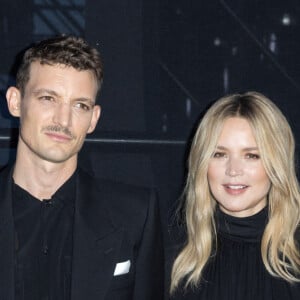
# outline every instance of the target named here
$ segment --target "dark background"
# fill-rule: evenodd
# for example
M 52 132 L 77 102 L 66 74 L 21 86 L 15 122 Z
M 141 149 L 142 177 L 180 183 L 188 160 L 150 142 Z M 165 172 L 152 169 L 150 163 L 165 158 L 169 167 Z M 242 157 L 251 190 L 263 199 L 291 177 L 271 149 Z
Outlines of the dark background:
M 167 249 L 172 242 L 167 234 L 169 223 L 184 183 L 186 154 L 189 147 L 190 138 L 201 114 L 208 104 L 225 94 L 250 90 L 262 92 L 273 100 L 283 111 L 294 130 L 298 146 L 300 139 L 299 99 L 300 93 L 300 23 L 300 0 L 230 0 L 226 1 L 176 0 L 46 0 L 1 0 L 0 19 L 0 97 L 0 166 L 14 160 L 16 145 L 15 133 L 19 122 L 9 117 L 6 107 L 5 94 L 7 86 L 14 83 L 12 68 L 17 54 L 34 41 L 62 33 L 79 35 L 85 38 L 102 53 L 105 67 L 104 85 L 99 100 L 102 107 L 102 115 L 96 131 L 88 137 L 80 157 L 80 165 L 100 177 L 111 178 L 124 182 L 155 187 L 159 194 Z

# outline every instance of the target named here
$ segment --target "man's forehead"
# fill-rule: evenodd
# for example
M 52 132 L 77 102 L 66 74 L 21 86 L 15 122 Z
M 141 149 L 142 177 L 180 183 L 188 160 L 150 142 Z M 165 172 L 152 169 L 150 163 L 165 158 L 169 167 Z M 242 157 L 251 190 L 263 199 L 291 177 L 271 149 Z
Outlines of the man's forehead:
M 70 66 L 65 65 L 61 64 L 50 65 L 46 64 L 42 64 L 38 61 L 31 64 L 30 69 L 29 80 L 24 90 L 31 93 L 37 90 L 51 90 L 55 91 L 59 94 L 64 92 L 68 90 L 72 90 L 77 93 L 85 97 L 93 99 L 96 98 L 97 93 L 98 89 L 97 82 L 92 72 L 88 70 L 80 71 Z
M 67 72 L 71 75 L 73 75 L 83 77 L 88 77 L 89 80 L 93 80 L 97 85 L 97 81 L 92 70 L 79 70 L 71 66 L 64 64 L 56 63 L 54 64 L 42 63 L 39 61 L 35 61 L 31 63 L 29 70 L 30 71 L 29 76 L 30 74 L 29 79 L 34 76 L 39 72 L 43 72 L 43 77 L 37 77 L 40 79 L 48 75 L 47 72 L 51 72 L 51 78 L 54 75 Z

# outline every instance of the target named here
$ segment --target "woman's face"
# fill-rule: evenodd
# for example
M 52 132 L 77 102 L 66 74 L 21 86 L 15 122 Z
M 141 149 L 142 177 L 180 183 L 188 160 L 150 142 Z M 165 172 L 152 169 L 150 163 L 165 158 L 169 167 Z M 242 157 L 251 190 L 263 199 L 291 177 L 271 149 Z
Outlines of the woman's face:
M 246 119 L 235 117 L 227 119 L 224 123 L 214 154 L 210 160 L 208 168 L 208 180 L 211 192 L 218 203 L 221 210 L 230 215 L 238 217 L 245 217 L 253 215 L 261 210 L 267 203 L 267 195 L 270 188 L 270 181 L 263 166 L 258 148 L 251 127 Z

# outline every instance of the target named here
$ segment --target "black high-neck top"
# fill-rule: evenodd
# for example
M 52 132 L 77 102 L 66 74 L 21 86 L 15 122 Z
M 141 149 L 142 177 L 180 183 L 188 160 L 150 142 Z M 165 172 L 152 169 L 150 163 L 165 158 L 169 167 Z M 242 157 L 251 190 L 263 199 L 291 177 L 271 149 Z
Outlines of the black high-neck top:
M 180 287 L 172 298 L 172 300 L 250 300 L 300 300 L 300 283 L 296 283 L 292 285 L 282 279 L 276 278 L 270 275 L 265 268 L 261 256 L 261 239 L 268 217 L 267 207 L 262 210 L 253 216 L 243 218 L 239 218 L 228 215 L 217 208 L 215 219 L 217 227 L 217 249 L 216 254 L 211 259 L 204 270 L 203 279 L 197 289 L 189 288 L 185 291 Z

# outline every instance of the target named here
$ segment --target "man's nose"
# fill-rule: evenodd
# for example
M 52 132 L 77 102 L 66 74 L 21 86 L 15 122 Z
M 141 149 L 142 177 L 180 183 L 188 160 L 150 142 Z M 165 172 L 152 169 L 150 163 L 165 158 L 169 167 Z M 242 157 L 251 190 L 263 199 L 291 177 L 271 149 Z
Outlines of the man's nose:
M 70 126 L 72 122 L 72 109 L 68 103 L 59 103 L 56 108 L 54 114 L 53 119 L 54 123 L 66 128 Z

